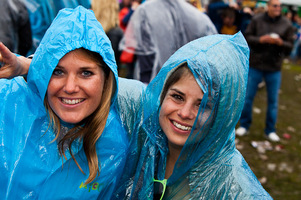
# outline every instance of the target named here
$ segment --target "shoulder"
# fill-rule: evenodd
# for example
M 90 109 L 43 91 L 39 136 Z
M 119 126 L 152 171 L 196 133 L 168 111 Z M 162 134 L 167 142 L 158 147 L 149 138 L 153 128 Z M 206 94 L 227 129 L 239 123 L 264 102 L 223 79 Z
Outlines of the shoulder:
M 263 20 L 265 15 L 265 13 L 258 13 L 260 14 L 256 14 L 252 17 L 252 21 L 254 21 Z
M 286 17 L 282 16 L 281 15 L 280 21 L 281 19 L 281 22 L 288 25 L 293 26 L 292 22 Z
M 138 111 L 141 105 L 141 102 L 146 88 L 145 84 L 139 81 L 131 79 L 119 78 L 119 88 L 117 98 L 117 110 L 120 112 L 125 112 L 134 111 L 134 110 Z
M 132 79 L 128 79 L 119 77 L 118 79 L 119 85 L 119 92 L 118 90 L 119 95 L 124 95 L 129 92 L 136 92 L 140 93 L 141 92 L 146 88 L 146 85 L 140 81 Z M 134 91 L 133 90 L 133 89 L 137 89 Z
M 145 84 L 139 81 L 132 79 L 119 78 L 119 89 L 117 97 L 118 101 L 118 103 L 124 103 L 120 101 L 126 101 L 129 103 L 135 103 L 136 101 L 140 101 L 140 99 L 142 96 L 145 90 L 146 86 Z
M 0 79 L 0 91 L 1 95 L 0 96 L 2 99 L 3 95 L 12 95 L 16 93 L 18 93 L 22 94 L 22 91 L 27 90 L 28 90 L 28 86 L 26 82 L 22 76 L 21 76 L 10 79 Z
M 32 105 L 30 104 L 35 105 L 35 107 L 40 109 L 42 107 L 44 108 L 43 102 L 40 98 L 38 94 L 31 90 L 31 89 L 27 83 L 22 76 L 21 76 L 10 79 L 0 79 L 0 94 L 1 106 L 8 105 L 16 105 L 10 108 L 13 109 L 20 109 L 21 112 L 23 106 L 25 110 L 25 106 Z M 32 112 L 36 112 L 33 109 Z

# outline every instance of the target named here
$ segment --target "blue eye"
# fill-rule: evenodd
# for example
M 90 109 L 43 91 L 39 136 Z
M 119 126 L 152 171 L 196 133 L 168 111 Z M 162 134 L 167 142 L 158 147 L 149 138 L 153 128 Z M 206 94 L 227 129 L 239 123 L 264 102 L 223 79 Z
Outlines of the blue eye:
M 62 75 L 63 73 L 63 71 L 59 69 L 54 69 L 53 74 L 53 75 L 58 76 Z
M 89 71 L 83 71 L 82 74 L 84 77 L 88 77 L 92 75 L 93 75 L 93 73 Z

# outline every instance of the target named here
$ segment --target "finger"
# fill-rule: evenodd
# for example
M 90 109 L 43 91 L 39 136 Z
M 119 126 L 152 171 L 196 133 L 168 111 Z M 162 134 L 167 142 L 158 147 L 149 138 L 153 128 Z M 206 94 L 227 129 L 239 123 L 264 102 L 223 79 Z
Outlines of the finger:
M 2 55 L 0 51 L 0 53 L 0 69 L 3 65 Z
M 2 62 L 3 57 L 2 59 L 2 53 L 1 53 L 3 48 L 3 44 L 4 43 L 0 42 L 0 61 L 2 64 L 3 60 Z
M 0 47 L 1 61 L 4 62 L 5 62 L 5 60 L 10 58 L 11 54 L 11 52 L 1 41 L 0 43 Z

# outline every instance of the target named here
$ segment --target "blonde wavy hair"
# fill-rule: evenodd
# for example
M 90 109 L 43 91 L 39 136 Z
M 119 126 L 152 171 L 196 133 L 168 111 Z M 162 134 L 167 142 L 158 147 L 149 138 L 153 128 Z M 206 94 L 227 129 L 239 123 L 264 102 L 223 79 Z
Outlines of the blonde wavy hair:
M 95 15 L 97 19 L 101 24 L 103 28 L 106 33 L 113 28 L 117 26 L 119 26 L 119 5 L 117 1 L 118 0 L 92 0 L 91 5 L 92 10 L 93 10 Z
M 80 48 L 81 51 L 85 53 L 87 57 L 96 63 L 101 68 L 102 68 L 105 74 L 105 79 L 101 102 L 95 111 L 89 116 L 81 122 L 75 125 L 75 127 L 69 130 L 62 138 L 58 143 L 59 151 L 62 159 L 66 159 L 64 144 L 68 145 L 69 152 L 76 164 L 83 174 L 85 174 L 80 166 L 76 160 L 71 149 L 71 145 L 75 140 L 80 139 L 83 141 L 83 147 L 88 163 L 90 173 L 88 178 L 85 182 L 86 185 L 92 182 L 100 172 L 99 167 L 100 169 L 96 148 L 96 143 L 103 131 L 105 127 L 110 108 L 111 103 L 111 99 L 115 89 L 115 84 L 114 77 L 112 72 L 103 60 L 101 56 L 97 52 L 92 52 L 83 48 Z M 56 136 L 53 142 L 57 140 L 60 134 L 60 128 L 61 126 L 59 118 L 54 112 L 51 108 L 47 100 L 47 96 L 45 96 L 44 103 L 45 107 L 49 114 L 50 127 L 54 130 Z

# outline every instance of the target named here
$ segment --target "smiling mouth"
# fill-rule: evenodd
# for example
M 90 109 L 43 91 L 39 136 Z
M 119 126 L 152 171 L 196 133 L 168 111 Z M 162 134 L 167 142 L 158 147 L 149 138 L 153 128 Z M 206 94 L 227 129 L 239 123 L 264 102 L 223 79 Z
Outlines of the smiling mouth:
M 174 121 L 172 121 L 173 125 L 179 129 L 185 131 L 190 131 L 192 127 L 190 126 L 185 126 L 178 123 Z
M 84 101 L 84 99 L 69 99 L 61 98 L 61 100 L 64 104 L 73 105 L 80 103 Z

